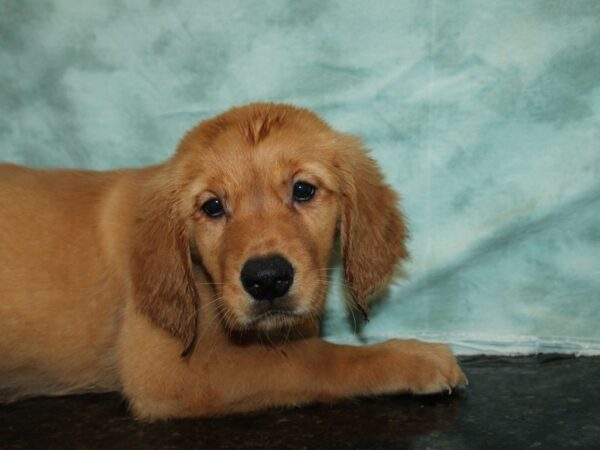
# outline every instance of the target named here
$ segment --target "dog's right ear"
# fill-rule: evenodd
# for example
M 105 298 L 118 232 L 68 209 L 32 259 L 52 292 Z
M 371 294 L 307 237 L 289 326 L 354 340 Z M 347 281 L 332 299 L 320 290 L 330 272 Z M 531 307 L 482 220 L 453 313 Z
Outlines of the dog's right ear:
M 153 323 L 181 341 L 183 345 L 182 357 L 188 356 L 193 349 L 196 340 L 199 304 L 199 299 L 193 276 L 188 236 L 183 218 L 177 207 L 178 203 L 175 190 L 157 176 L 151 179 L 142 189 L 132 237 L 133 245 L 130 263 L 136 305 Z

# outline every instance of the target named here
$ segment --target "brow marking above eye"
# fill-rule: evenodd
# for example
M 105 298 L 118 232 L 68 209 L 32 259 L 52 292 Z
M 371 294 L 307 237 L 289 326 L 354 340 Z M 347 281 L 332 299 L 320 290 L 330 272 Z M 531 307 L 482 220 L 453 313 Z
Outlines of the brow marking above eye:
M 335 191 L 336 182 L 335 177 L 325 165 L 315 162 L 303 164 L 300 169 L 295 172 L 293 180 L 298 181 L 304 181 L 312 184 L 319 188 L 324 188 L 331 191 Z

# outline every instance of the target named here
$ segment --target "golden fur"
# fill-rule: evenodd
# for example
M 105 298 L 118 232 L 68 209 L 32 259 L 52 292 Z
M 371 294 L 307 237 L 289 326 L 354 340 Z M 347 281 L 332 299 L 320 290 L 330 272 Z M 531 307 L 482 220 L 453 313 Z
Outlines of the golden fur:
M 137 416 L 146 419 L 231 413 L 355 396 L 402 392 L 429 393 L 448 390 L 467 381 L 447 346 L 410 341 L 392 340 L 377 345 L 356 347 L 330 344 L 318 338 L 317 318 L 325 300 L 332 247 L 339 236 L 346 282 L 357 307 L 366 313 L 367 301 L 386 285 L 396 264 L 408 255 L 404 246 L 406 231 L 394 192 L 385 185 L 380 171 L 357 139 L 334 131 L 310 111 L 285 105 L 254 104 L 234 109 L 198 125 L 183 138 L 175 155 L 163 164 L 142 169 L 101 172 L 66 170 L 35 170 L 13 165 L 0 165 L 0 399 L 7 401 L 35 395 L 54 395 L 91 391 L 121 390 Z M 240 284 L 240 268 L 249 257 L 279 252 L 292 262 L 296 275 L 289 294 L 293 314 L 255 315 L 252 301 Z M 313 201 L 298 204 L 291 197 L 292 186 L 298 179 L 318 186 Z M 215 219 L 203 213 L 199 206 L 215 195 L 226 205 L 226 215 Z

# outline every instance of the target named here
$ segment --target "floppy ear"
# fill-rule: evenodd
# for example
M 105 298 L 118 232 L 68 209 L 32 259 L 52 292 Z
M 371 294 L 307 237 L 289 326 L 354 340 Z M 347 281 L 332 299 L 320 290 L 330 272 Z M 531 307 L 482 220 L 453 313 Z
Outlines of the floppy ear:
M 352 139 L 352 144 L 344 155 L 345 159 L 340 165 L 342 169 L 341 201 L 342 211 L 340 235 L 343 265 L 346 279 L 351 293 L 358 307 L 367 319 L 368 300 L 387 284 L 400 260 L 409 256 L 404 243 L 408 233 L 402 215 L 397 206 L 397 194 L 384 183 L 383 176 L 376 164 L 367 154 L 367 150 L 361 148 L 358 140 Z
M 189 355 L 193 349 L 196 340 L 199 302 L 192 271 L 188 237 L 183 219 L 177 209 L 177 201 L 174 194 L 174 190 L 153 180 L 155 184 L 147 186 L 142 193 L 133 233 L 133 249 L 131 263 L 135 301 L 140 311 L 149 317 L 153 323 L 181 341 L 183 345 L 182 357 Z

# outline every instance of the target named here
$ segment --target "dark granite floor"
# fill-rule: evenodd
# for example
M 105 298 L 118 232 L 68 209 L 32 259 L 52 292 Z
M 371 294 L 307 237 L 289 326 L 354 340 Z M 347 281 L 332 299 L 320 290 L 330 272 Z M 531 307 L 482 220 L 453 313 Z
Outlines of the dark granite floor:
M 577 448 L 600 449 L 600 358 L 577 358 L 552 355 L 533 357 L 506 358 L 498 357 L 474 357 L 463 359 L 462 363 L 471 383 L 466 391 L 448 396 L 415 397 L 407 396 L 356 400 L 330 405 L 318 405 L 304 408 L 214 419 L 179 420 L 152 424 L 138 423 L 131 418 L 123 401 L 116 394 L 90 395 L 56 398 L 41 398 L 0 406 L 0 449 L 34 448 L 57 449 L 127 449 L 150 448 L 173 449 L 183 448 L 236 449 L 252 448 L 333 449 L 546 449 Z

